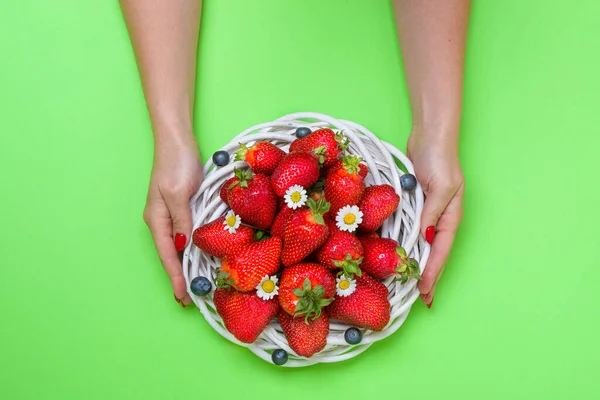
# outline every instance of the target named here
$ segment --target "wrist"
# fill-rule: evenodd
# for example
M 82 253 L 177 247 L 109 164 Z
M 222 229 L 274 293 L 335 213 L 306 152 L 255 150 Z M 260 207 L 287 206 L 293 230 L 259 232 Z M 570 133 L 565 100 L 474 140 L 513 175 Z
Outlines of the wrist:
M 151 120 L 154 136 L 156 142 L 187 141 L 193 138 L 193 127 L 191 115 L 185 110 L 178 109 L 174 111 L 168 110 L 159 110 L 155 109 L 150 112 Z
M 163 146 L 171 147 L 175 146 L 179 147 L 186 146 L 192 143 L 196 144 L 196 139 L 195 139 L 191 122 L 181 121 L 173 121 L 157 123 L 153 122 L 153 130 L 155 146 L 158 147 L 165 147 Z
M 459 132 L 459 128 L 458 124 L 451 123 L 435 122 L 428 121 L 430 122 L 423 122 L 413 123 L 411 135 L 426 140 L 431 143 L 439 143 L 445 145 L 454 143 L 458 143 Z
M 458 155 L 458 136 L 459 130 L 458 126 L 454 125 L 436 124 L 429 123 L 425 124 L 414 124 L 408 142 L 419 148 L 426 149 L 433 152 L 438 152 L 441 154 L 454 154 Z
M 460 98 L 454 99 L 450 98 L 440 99 L 423 98 L 417 99 L 411 99 L 412 111 L 412 131 L 417 134 L 426 136 L 438 140 L 443 140 L 458 141 L 458 136 L 460 123 L 461 109 L 461 102 Z

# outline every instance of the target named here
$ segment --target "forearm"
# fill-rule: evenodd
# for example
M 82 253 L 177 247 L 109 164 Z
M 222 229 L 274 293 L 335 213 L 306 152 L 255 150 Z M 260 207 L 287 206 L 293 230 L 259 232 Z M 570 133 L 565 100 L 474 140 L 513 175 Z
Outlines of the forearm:
M 194 97 L 197 49 L 201 7 L 201 0 L 119 0 L 129 32 L 139 71 L 156 141 L 175 140 L 187 135 L 191 135 Z
M 448 136 L 453 140 L 457 138 L 461 112 L 464 60 L 465 45 L 470 5 L 470 0 L 393 0 L 397 31 L 403 58 L 413 117 L 413 127 L 415 131 Z

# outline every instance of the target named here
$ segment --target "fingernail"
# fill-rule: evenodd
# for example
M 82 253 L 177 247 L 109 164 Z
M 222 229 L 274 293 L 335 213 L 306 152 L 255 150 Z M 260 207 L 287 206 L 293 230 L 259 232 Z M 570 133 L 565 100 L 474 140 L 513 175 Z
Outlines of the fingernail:
M 428 305 L 427 303 L 427 308 L 429 309 L 431 308 L 433 304 L 434 299 L 433 297 L 431 301 Z
M 183 302 L 182 300 L 181 303 L 180 303 L 182 307 L 183 308 L 187 307 L 186 306 Z
M 427 228 L 425 234 L 426 241 L 430 244 L 432 244 L 435 236 L 435 228 L 434 226 L 430 226 L 428 227 Z
M 182 301 L 178 298 L 177 297 L 174 293 L 174 298 L 178 304 L 179 303 Z
M 182 251 L 185 247 L 187 240 L 185 235 L 180 233 L 177 233 L 175 236 L 174 240 L 175 246 L 177 251 Z

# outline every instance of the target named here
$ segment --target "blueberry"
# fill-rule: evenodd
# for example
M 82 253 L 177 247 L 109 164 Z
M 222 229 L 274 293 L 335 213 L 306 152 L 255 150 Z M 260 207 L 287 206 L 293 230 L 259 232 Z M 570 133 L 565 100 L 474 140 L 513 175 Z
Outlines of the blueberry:
M 358 329 L 354 327 L 349 327 L 345 332 L 344 336 L 345 340 L 348 344 L 355 345 L 360 343 L 362 339 L 362 334 L 359 329 Z
M 413 175 L 409 173 L 405 174 L 400 177 L 401 188 L 407 191 L 412 191 L 416 189 L 417 183 L 416 177 Z
M 297 138 L 301 138 L 305 137 L 311 133 L 312 133 L 311 129 L 307 127 L 299 127 L 301 128 L 297 128 L 295 134 Z
M 228 164 L 229 162 L 230 157 L 228 152 L 223 150 L 222 150 L 215 152 L 212 157 L 213 163 L 218 166 L 224 166 Z
M 282 349 L 276 349 L 272 354 L 272 360 L 275 365 L 284 365 L 288 360 L 288 355 L 286 351 Z
M 190 288 L 193 293 L 198 296 L 205 296 L 212 291 L 212 285 L 209 279 L 202 276 L 198 276 L 192 280 L 191 285 L 190 283 Z

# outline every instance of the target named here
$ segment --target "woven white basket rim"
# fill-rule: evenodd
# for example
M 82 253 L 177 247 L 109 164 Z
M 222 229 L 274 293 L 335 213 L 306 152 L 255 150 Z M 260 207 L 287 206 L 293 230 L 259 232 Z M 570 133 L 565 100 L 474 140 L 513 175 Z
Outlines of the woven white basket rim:
M 327 115 L 313 112 L 301 112 L 286 115 L 274 121 L 261 124 L 246 129 L 221 148 L 233 156 L 240 147 L 239 143 L 250 145 L 261 140 L 271 141 L 287 151 L 291 142 L 295 139 L 294 132 L 299 127 L 308 127 L 314 130 L 325 126 L 342 131 L 350 140 L 349 153 L 361 156 L 368 167 L 367 185 L 389 183 L 401 196 L 401 203 L 398 209 L 382 226 L 381 236 L 397 239 L 410 256 L 418 261 L 422 272 L 426 266 L 431 248 L 420 233 L 420 220 L 425 197 L 419 182 L 413 192 L 402 191 L 399 178 L 404 173 L 397 165 L 395 160 L 399 161 L 409 173 L 414 174 L 414 168 L 409 158 L 392 145 L 379 139 L 365 127 L 351 121 L 339 120 Z M 183 252 L 183 271 L 190 296 L 211 327 L 224 337 L 234 343 L 248 348 L 263 360 L 272 363 L 271 352 L 276 349 L 284 349 L 290 357 L 285 367 L 300 367 L 320 363 L 339 362 L 353 357 L 363 352 L 373 343 L 389 336 L 399 329 L 406 319 L 412 305 L 419 296 L 416 280 L 412 279 L 403 285 L 391 278 L 382 281 L 388 287 L 391 310 L 389 326 L 378 332 L 362 330 L 363 338 L 359 345 L 349 345 L 344 341 L 344 332 L 349 326 L 339 321 L 331 320 L 326 349 L 310 358 L 299 357 L 289 346 L 276 317 L 253 344 L 247 344 L 239 341 L 225 329 L 221 318 L 215 311 L 212 294 L 202 297 L 194 295 L 189 288 L 191 280 L 198 276 L 204 276 L 214 281 L 215 271 L 220 265 L 220 259 L 207 255 L 190 242 Z M 190 202 L 194 229 L 225 214 L 229 208 L 219 198 L 219 191 L 223 183 L 232 176 L 234 168 L 249 167 L 245 162 L 237 161 L 222 167 L 216 167 L 210 159 L 204 166 L 205 179 Z

